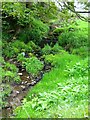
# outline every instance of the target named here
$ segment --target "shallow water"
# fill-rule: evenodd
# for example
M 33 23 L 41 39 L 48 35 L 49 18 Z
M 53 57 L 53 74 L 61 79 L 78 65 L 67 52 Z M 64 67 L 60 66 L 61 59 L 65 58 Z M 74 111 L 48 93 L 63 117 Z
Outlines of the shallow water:
M 17 84 L 15 83 L 10 86 L 13 88 L 13 89 L 9 97 L 7 98 L 8 104 L 5 108 L 4 107 L 0 113 L 1 118 L 10 118 L 12 116 L 13 117 L 16 115 L 13 115 L 13 110 L 18 106 L 22 104 L 22 102 L 21 102 L 23 98 L 27 95 L 29 89 L 31 88 L 36 84 L 42 79 L 44 73 L 50 71 L 51 67 L 50 65 L 45 65 L 43 69 L 36 78 L 32 79 L 31 75 L 30 77 L 29 75 L 25 70 L 23 71 L 21 70 L 19 71 L 21 79 L 21 83 Z

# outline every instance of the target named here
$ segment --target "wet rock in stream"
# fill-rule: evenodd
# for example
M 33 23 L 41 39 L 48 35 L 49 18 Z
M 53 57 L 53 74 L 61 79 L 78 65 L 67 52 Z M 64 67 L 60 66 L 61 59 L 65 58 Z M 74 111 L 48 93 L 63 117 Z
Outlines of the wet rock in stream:
M 32 89 L 32 85 L 33 86 L 41 80 L 45 72 L 46 72 L 50 71 L 51 67 L 50 65 L 45 65 L 43 69 L 37 77 L 35 77 L 32 81 L 31 78 L 32 80 L 31 76 L 29 76 L 27 72 L 24 70 L 23 72 L 21 68 L 21 72 L 19 69 L 19 73 L 17 74 L 19 74 L 22 81 L 20 84 L 13 84 L 12 87 L 13 89 L 10 95 L 7 100 L 8 102 L 8 106 L 7 104 L 8 107 L 2 109 L 3 114 L 2 115 L 3 117 L 7 117 L 10 118 L 10 116 L 13 116 L 13 108 L 14 110 L 17 106 L 21 105 L 21 100 L 26 96 L 27 92 L 31 87 Z
M 22 73 L 18 73 L 18 75 L 22 76 L 23 74 Z

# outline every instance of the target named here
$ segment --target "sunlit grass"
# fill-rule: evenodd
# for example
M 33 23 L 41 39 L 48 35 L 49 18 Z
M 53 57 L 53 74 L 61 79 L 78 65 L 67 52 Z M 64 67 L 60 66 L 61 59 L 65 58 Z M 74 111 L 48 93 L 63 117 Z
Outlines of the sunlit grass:
M 24 100 L 22 106 L 17 108 L 15 111 L 16 115 L 17 113 L 17 118 L 19 117 L 24 118 L 29 116 L 32 118 L 83 118 L 87 116 L 88 116 L 88 81 L 87 72 L 84 72 L 88 69 L 81 69 L 83 68 L 87 68 L 87 59 L 83 60 L 81 58 L 74 55 L 71 55 L 65 52 L 63 55 L 59 54 L 54 55 L 54 56 L 50 55 L 46 56 L 46 61 L 52 63 L 54 67 L 50 72 L 45 74 L 42 80 L 34 87 L 28 92 L 28 94 Z M 66 70 L 68 70 L 68 66 L 71 70 L 73 68 L 76 75 L 75 77 L 74 75 L 72 76 L 68 75 Z M 77 72 L 76 72 L 77 70 L 82 71 L 83 76 L 78 76 Z M 80 62 L 80 66 L 75 68 L 75 64 L 76 66 L 78 62 Z M 27 113 L 24 112 L 26 108 L 27 112 Z M 84 64 L 85 64 L 85 66 L 81 66 Z M 71 72 L 69 73 L 72 75 Z M 22 108 L 24 107 L 25 109 Z M 28 112 L 28 115 L 27 114 Z

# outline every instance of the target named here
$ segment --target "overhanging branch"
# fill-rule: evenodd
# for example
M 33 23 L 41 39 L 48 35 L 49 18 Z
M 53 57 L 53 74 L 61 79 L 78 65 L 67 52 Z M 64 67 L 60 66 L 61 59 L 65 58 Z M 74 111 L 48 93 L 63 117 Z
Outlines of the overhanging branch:
M 72 12 L 76 14 L 76 16 L 80 18 L 82 20 L 88 22 L 90 22 L 90 21 L 87 17 L 86 19 L 85 17 L 80 15 L 80 13 L 90 13 L 90 11 L 75 11 L 75 6 L 70 6 L 69 2 L 68 1 L 66 5 L 66 2 L 63 2 L 63 6 L 62 5 L 60 3 L 58 0 L 55 1 L 59 4 L 57 5 L 60 5 L 60 8 L 62 6 L 63 9 L 63 7 L 64 6 L 65 7 Z

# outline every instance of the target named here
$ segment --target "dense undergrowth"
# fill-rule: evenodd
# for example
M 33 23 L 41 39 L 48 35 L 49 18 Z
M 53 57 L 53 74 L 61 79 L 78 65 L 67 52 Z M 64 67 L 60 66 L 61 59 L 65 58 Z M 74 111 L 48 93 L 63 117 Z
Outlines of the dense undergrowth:
M 89 70 L 88 61 L 88 30 L 87 23 L 77 19 L 74 19 L 77 21 L 64 21 L 60 24 L 59 21 L 55 16 L 57 14 L 57 10 L 53 3 L 50 4 L 53 6 L 53 10 L 51 8 L 50 11 L 54 10 L 55 15 L 51 14 L 47 15 L 49 9 L 47 5 L 48 4 L 39 4 L 39 7 L 33 3 L 30 8 L 26 7 L 25 4 L 19 3 L 3 3 L 3 13 L 2 11 L 3 19 L 3 23 L 2 28 L 3 26 L 2 43 L 2 57 L 0 57 L 1 65 L 2 63 L 2 68 L 0 68 L 0 77 L 2 77 L 2 92 L 1 90 L 2 101 L 0 98 L 0 103 L 4 108 L 7 104 L 6 100 L 10 94 L 12 90 L 11 84 L 18 84 L 22 81 L 18 73 L 20 70 L 20 73 L 22 69 L 33 79 L 38 76 L 40 72 L 44 67 L 45 64 L 51 64 L 51 70 L 43 74 L 43 77 L 40 82 L 33 87 L 28 93 L 26 97 L 22 101 L 22 105 L 13 110 L 15 114 L 15 118 L 83 118 L 88 116 L 88 68 Z M 42 7 L 45 5 L 47 6 L 46 10 Z M 45 12 L 44 16 L 41 15 Z M 55 23 L 58 21 L 58 24 Z M 53 21 L 51 25 L 51 21 Z M 55 26 L 57 27 L 52 27 Z

